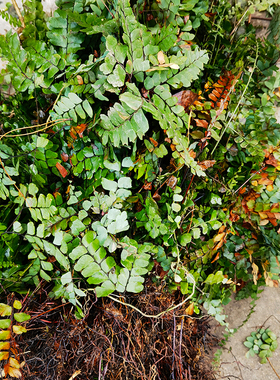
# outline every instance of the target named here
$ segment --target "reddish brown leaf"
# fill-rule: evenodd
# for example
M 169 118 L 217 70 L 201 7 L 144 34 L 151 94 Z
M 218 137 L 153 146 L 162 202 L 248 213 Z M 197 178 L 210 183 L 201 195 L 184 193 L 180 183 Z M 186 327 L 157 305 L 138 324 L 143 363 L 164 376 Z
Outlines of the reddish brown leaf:
M 144 98 L 148 98 L 149 92 L 149 91 L 144 88 L 143 89 L 142 87 L 141 92 Z
M 159 201 L 161 198 L 160 194 L 156 191 L 153 196 L 153 198 L 155 201 Z
M 69 133 L 73 140 L 76 140 L 77 139 L 76 132 L 71 129 L 73 128 L 71 128 Z
M 220 234 L 225 231 L 226 227 L 227 226 L 223 225 L 219 228 L 218 233 Z
M 218 260 L 220 256 L 220 252 L 218 252 L 216 256 L 211 262 L 212 263 L 213 263 Z
M 264 162 L 267 162 L 265 163 L 271 165 L 275 167 L 279 166 L 279 163 L 272 154 L 268 157 L 270 158 Z
M 213 166 L 216 162 L 215 160 L 203 160 L 205 161 L 198 162 L 198 165 L 202 168 L 200 169 L 205 170 Z
M 79 136 L 80 137 L 82 138 L 83 137 L 83 133 L 86 128 L 87 128 L 87 124 L 81 124 L 77 126 L 76 125 L 75 129 L 77 132 Z
M 205 13 L 205 16 L 210 18 L 215 16 L 217 13 L 218 12 L 213 13 L 211 12 L 207 12 L 209 13 Z
M 171 176 L 171 178 L 170 176 L 166 182 L 167 186 L 168 186 L 172 189 L 174 190 L 177 184 L 177 178 L 175 176 Z
M 214 248 L 214 250 L 217 250 L 221 248 L 226 241 L 226 239 L 222 239 Z
M 154 270 L 157 276 L 159 276 L 162 280 L 168 272 L 169 271 L 164 271 L 161 265 L 155 260 L 154 261 Z
M 278 224 L 276 219 L 269 219 L 270 222 L 275 228 Z
M 152 144 L 156 147 L 158 146 L 158 142 L 151 137 L 149 138 Z
M 194 119 L 196 123 L 197 127 L 201 127 L 206 128 L 208 127 L 208 122 L 205 120 L 198 119 Z
M 230 213 L 230 221 L 235 222 L 239 220 L 240 218 L 241 217 L 237 214 L 232 212 L 234 211 L 231 210 Z
M 215 96 L 211 93 L 209 96 L 209 98 L 215 102 L 217 101 L 217 97 Z M 214 109 L 214 106 L 213 107 Z
M 56 163 L 56 167 L 64 179 L 68 174 L 68 173 L 66 169 L 58 162 Z
M 152 182 L 149 182 L 145 181 L 145 184 L 143 186 L 144 190 L 152 190 Z
M 186 111 L 188 111 L 189 107 L 195 103 L 195 101 L 197 101 L 199 97 L 199 95 L 189 90 L 183 90 L 173 95 L 175 98 L 176 96 L 178 100 L 177 105 L 179 105 L 183 106 Z
M 78 84 L 81 85 L 84 83 L 83 80 L 83 78 L 79 75 L 77 75 Z
M 63 162 L 67 162 L 69 157 L 68 154 L 67 154 L 63 152 L 61 154 L 61 160 L 62 158 Z
M 223 100 L 227 98 L 230 89 L 235 80 L 236 81 L 239 76 L 239 74 L 236 78 L 231 72 L 232 71 L 225 71 L 219 78 L 217 83 L 215 83 L 211 86 L 213 90 L 211 94 L 209 94 L 209 99 L 213 100 L 212 107 L 213 108 L 222 108 L 222 110 L 227 108 L 228 104 L 228 99 L 224 102 L 222 104 L 221 100 Z M 209 84 L 207 88 L 210 88 Z
M 189 151 L 190 157 L 195 158 L 196 157 L 196 153 L 192 150 Z
M 267 178 L 260 178 L 262 179 L 258 180 L 258 183 L 262 185 L 272 185 L 273 183 L 273 181 Z

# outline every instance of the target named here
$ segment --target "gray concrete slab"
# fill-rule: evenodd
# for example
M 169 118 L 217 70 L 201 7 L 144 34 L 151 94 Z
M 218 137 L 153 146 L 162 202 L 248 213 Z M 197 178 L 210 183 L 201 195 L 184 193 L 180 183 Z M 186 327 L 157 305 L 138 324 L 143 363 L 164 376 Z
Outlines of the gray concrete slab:
M 217 369 L 216 380 L 224 379 L 255 380 L 276 380 L 280 378 L 280 288 L 265 288 L 257 301 L 253 312 L 247 321 L 245 321 L 252 309 L 252 299 L 248 299 L 236 301 L 231 301 L 225 308 L 225 314 L 228 315 L 227 321 L 230 328 L 234 329 L 242 325 L 234 335 L 230 337 L 223 348 L 222 354 L 220 358 L 220 363 Z M 261 327 L 270 328 L 277 336 L 279 345 L 273 355 L 270 359 L 271 365 L 269 363 L 261 364 L 258 356 L 247 358 L 245 356 L 248 350 L 243 343 L 251 333 Z M 218 325 L 214 323 L 213 330 L 217 335 L 222 336 L 222 329 Z

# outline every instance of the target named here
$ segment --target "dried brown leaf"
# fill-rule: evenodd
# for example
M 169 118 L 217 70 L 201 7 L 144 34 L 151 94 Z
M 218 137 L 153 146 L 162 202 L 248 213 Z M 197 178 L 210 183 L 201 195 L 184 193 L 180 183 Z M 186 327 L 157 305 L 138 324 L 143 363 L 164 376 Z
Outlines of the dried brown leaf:
M 174 176 L 172 176 L 168 178 L 166 182 L 167 186 L 168 186 L 173 190 L 174 190 L 177 184 L 177 178 Z
M 159 51 L 157 56 L 158 60 L 158 61 L 160 65 L 165 64 L 165 60 L 164 55 L 162 51 Z
M 199 97 L 199 95 L 189 90 L 183 90 L 173 95 L 175 98 L 176 96 L 178 100 L 177 105 L 179 105 L 183 106 L 186 111 L 190 108 L 189 107 L 195 103 L 195 101 L 197 101 Z
M 198 165 L 202 168 L 200 169 L 205 170 L 211 167 L 213 167 L 216 162 L 215 160 L 203 160 L 205 161 L 198 162 Z

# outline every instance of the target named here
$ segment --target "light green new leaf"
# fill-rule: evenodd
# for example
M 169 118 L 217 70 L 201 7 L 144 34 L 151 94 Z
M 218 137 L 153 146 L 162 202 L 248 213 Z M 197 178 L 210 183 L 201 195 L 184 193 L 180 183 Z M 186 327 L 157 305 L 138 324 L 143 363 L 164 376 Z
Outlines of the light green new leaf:
M 43 137 L 39 136 L 38 135 L 36 144 L 38 148 L 45 148 L 49 142 L 49 140 Z
M 134 95 L 129 92 L 124 92 L 126 93 L 121 94 L 119 98 L 121 101 L 122 102 L 126 104 L 132 109 L 135 111 L 139 109 L 141 107 L 142 103 L 142 99 L 140 96 L 138 97 Z
M 113 181 L 114 180 L 109 180 L 105 178 L 102 178 L 101 184 L 102 182 L 102 187 L 106 190 L 115 192 L 116 191 L 118 186 L 117 182 Z
M 31 316 L 25 313 L 14 313 L 14 318 L 16 321 L 21 323 L 22 322 L 29 320 L 31 317 Z
M 89 117 L 93 117 L 93 111 L 91 106 L 89 102 L 87 101 L 89 100 L 84 100 L 82 104 L 83 108 L 88 115 Z M 78 111 L 77 112 L 79 115 Z

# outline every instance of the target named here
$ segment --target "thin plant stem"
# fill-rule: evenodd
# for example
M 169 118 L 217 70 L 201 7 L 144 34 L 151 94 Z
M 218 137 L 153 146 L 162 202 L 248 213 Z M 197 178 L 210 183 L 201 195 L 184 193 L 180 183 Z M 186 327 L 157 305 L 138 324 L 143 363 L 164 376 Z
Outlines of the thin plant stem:
M 229 126 L 231 122 L 235 116 L 238 109 L 248 88 L 250 82 L 253 74 L 255 70 L 258 57 L 258 49 L 259 47 L 257 42 L 256 53 L 256 55 L 254 63 L 250 76 L 243 92 L 237 105 L 228 122 L 224 129 L 219 137 L 219 139 L 213 149 L 211 153 L 211 155 L 213 154 L 221 140 L 225 132 Z

